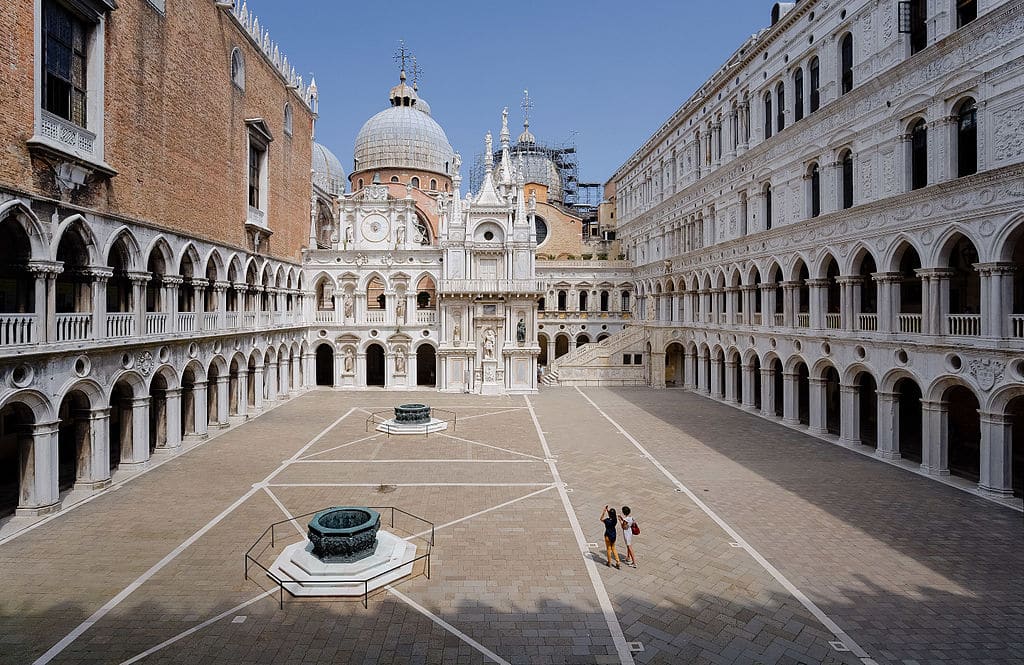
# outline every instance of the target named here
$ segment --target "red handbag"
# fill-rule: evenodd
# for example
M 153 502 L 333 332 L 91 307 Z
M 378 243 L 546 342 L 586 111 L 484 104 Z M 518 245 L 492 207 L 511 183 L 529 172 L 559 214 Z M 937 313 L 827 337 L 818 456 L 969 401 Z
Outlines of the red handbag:
M 637 522 L 634 520 L 631 525 L 631 531 L 633 535 L 639 535 L 640 533 L 640 528 Z

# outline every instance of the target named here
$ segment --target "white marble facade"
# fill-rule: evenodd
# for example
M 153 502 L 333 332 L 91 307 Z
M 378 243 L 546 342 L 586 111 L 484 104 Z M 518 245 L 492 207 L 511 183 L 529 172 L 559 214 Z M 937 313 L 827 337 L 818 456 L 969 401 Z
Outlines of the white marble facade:
M 643 383 L 695 390 L 877 455 L 934 476 L 952 475 L 991 496 L 1020 495 L 1024 477 L 1024 193 L 1024 2 L 991 0 L 965 3 L 930 0 L 921 3 L 914 35 L 898 31 L 897 3 L 808 1 L 776 5 L 776 23 L 750 38 L 615 174 L 620 239 L 635 267 L 640 328 L 610 338 L 614 353 L 579 352 L 555 362 L 564 382 Z

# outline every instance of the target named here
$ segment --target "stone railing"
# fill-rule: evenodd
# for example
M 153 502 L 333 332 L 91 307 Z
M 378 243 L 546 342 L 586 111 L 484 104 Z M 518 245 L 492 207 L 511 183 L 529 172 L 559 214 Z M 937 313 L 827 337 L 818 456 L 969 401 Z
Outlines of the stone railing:
M 1011 335 L 1015 338 L 1024 338 L 1024 314 L 1010 314 L 1011 330 Z
M 60 342 L 69 341 L 80 341 L 90 339 L 93 318 L 91 313 L 60 313 L 56 315 L 56 340 Z
M 922 315 L 914 313 L 905 314 L 904 312 L 897 315 L 898 321 L 899 332 L 904 333 L 920 333 L 922 329 Z
M 631 326 L 598 342 L 583 345 L 554 360 L 552 367 L 557 368 L 571 365 L 576 366 L 590 364 L 602 355 L 606 356 L 619 350 L 637 343 L 645 338 L 646 332 L 642 326 Z
M 981 316 L 972 314 L 951 314 L 947 316 L 948 326 L 948 332 L 950 335 L 971 336 L 977 336 L 981 334 Z
M 134 333 L 135 313 L 108 313 L 106 316 L 106 337 L 111 338 L 131 337 Z
M 436 324 L 437 318 L 437 312 L 434 310 L 416 310 L 416 323 L 423 325 L 432 325 Z
M 521 294 L 542 294 L 546 292 L 544 280 L 528 279 L 442 279 L 437 292 L 445 294 L 471 293 L 478 294 L 492 294 L 503 293 L 520 295 Z
M 39 129 L 40 135 L 65 146 L 75 152 L 92 157 L 96 157 L 96 134 L 89 131 L 51 113 L 41 109 L 40 125 Z
M 870 332 L 878 330 L 878 314 L 858 314 L 857 319 L 858 330 Z
M 36 320 L 36 314 L 1 314 L 0 319 L 0 345 L 5 346 L 31 344 L 36 342 L 35 336 Z

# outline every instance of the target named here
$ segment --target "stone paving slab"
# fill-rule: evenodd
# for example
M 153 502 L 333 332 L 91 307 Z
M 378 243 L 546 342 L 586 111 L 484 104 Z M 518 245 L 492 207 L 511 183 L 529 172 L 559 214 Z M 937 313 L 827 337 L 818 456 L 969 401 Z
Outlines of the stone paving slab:
M 119 663 L 271 589 L 268 579 L 243 580 L 241 555 L 267 524 L 285 517 L 267 491 L 254 487 L 349 409 L 357 409 L 303 452 L 303 458 L 347 461 L 288 465 L 272 479 L 368 483 L 365 487 L 270 487 L 272 494 L 292 514 L 345 504 L 407 506 L 438 524 L 429 580 L 422 574 L 397 584 L 397 591 L 510 663 L 620 663 L 600 602 L 604 587 L 626 638 L 644 643 L 636 663 L 855 663 L 861 661 L 828 645 L 834 637 L 743 549 L 731 548 L 728 536 L 670 483 L 574 389 L 553 389 L 531 398 L 586 541 L 600 541 L 599 511 L 606 502 L 631 502 L 644 529 L 636 543 L 640 569 L 597 568 L 602 584 L 595 588 L 587 572 L 587 558 L 603 563 L 603 553 L 581 552 L 546 463 L 545 454 L 524 398 L 430 394 L 430 404 L 460 412 L 455 437 L 366 438 L 366 414 L 423 397 L 383 392 L 312 391 L 0 547 L 0 663 L 28 663 L 246 492 L 253 493 L 62 652 L 53 663 Z M 1021 587 L 1011 571 L 1024 568 L 1024 545 L 1007 510 L 716 403 L 678 391 L 586 389 L 586 393 L 829 614 L 880 663 L 1021 662 Z M 260 600 L 147 656 L 143 663 L 488 663 L 483 653 L 394 595 L 381 591 L 365 610 L 358 601 L 289 600 L 281 611 L 273 597 Z M 538 486 L 470 486 L 495 479 L 502 484 L 526 479 Z M 378 487 L 384 478 L 409 480 L 418 486 Z M 466 486 L 436 486 L 451 479 Z
M 879 662 L 1024 663 L 1024 575 L 1014 573 L 1024 569 L 1024 521 L 1021 514 L 723 404 L 682 391 L 584 389 L 599 406 L 630 430 L 657 459 L 692 489 L 843 627 Z M 570 389 L 564 397 L 573 403 L 580 393 Z M 544 398 L 557 401 L 553 391 Z

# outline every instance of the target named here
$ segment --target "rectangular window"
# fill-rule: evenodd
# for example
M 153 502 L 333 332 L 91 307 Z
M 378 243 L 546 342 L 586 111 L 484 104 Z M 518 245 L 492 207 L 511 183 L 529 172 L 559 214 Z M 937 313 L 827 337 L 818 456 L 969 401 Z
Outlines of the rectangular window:
M 249 155 L 249 175 L 248 202 L 250 207 L 260 209 L 261 205 L 260 186 L 261 188 L 261 172 L 263 152 L 259 147 L 250 142 Z
M 57 2 L 49 0 L 43 4 L 42 87 L 42 102 L 44 110 L 82 127 L 86 127 L 86 89 L 88 24 Z
M 623 354 L 623 364 L 625 365 L 629 365 L 631 364 L 632 356 L 629 354 Z
M 927 12 L 925 0 L 914 0 L 910 5 L 910 37 L 911 55 L 915 54 L 927 47 Z
M 814 58 L 809 67 L 809 84 L 810 89 L 809 100 L 809 107 L 811 114 L 819 109 L 820 102 L 819 83 L 820 83 L 819 60 Z
M 642 363 L 642 354 L 633 354 L 633 364 L 636 365 L 641 365 Z
M 957 28 L 962 27 L 977 18 L 977 4 L 976 0 L 957 0 Z

